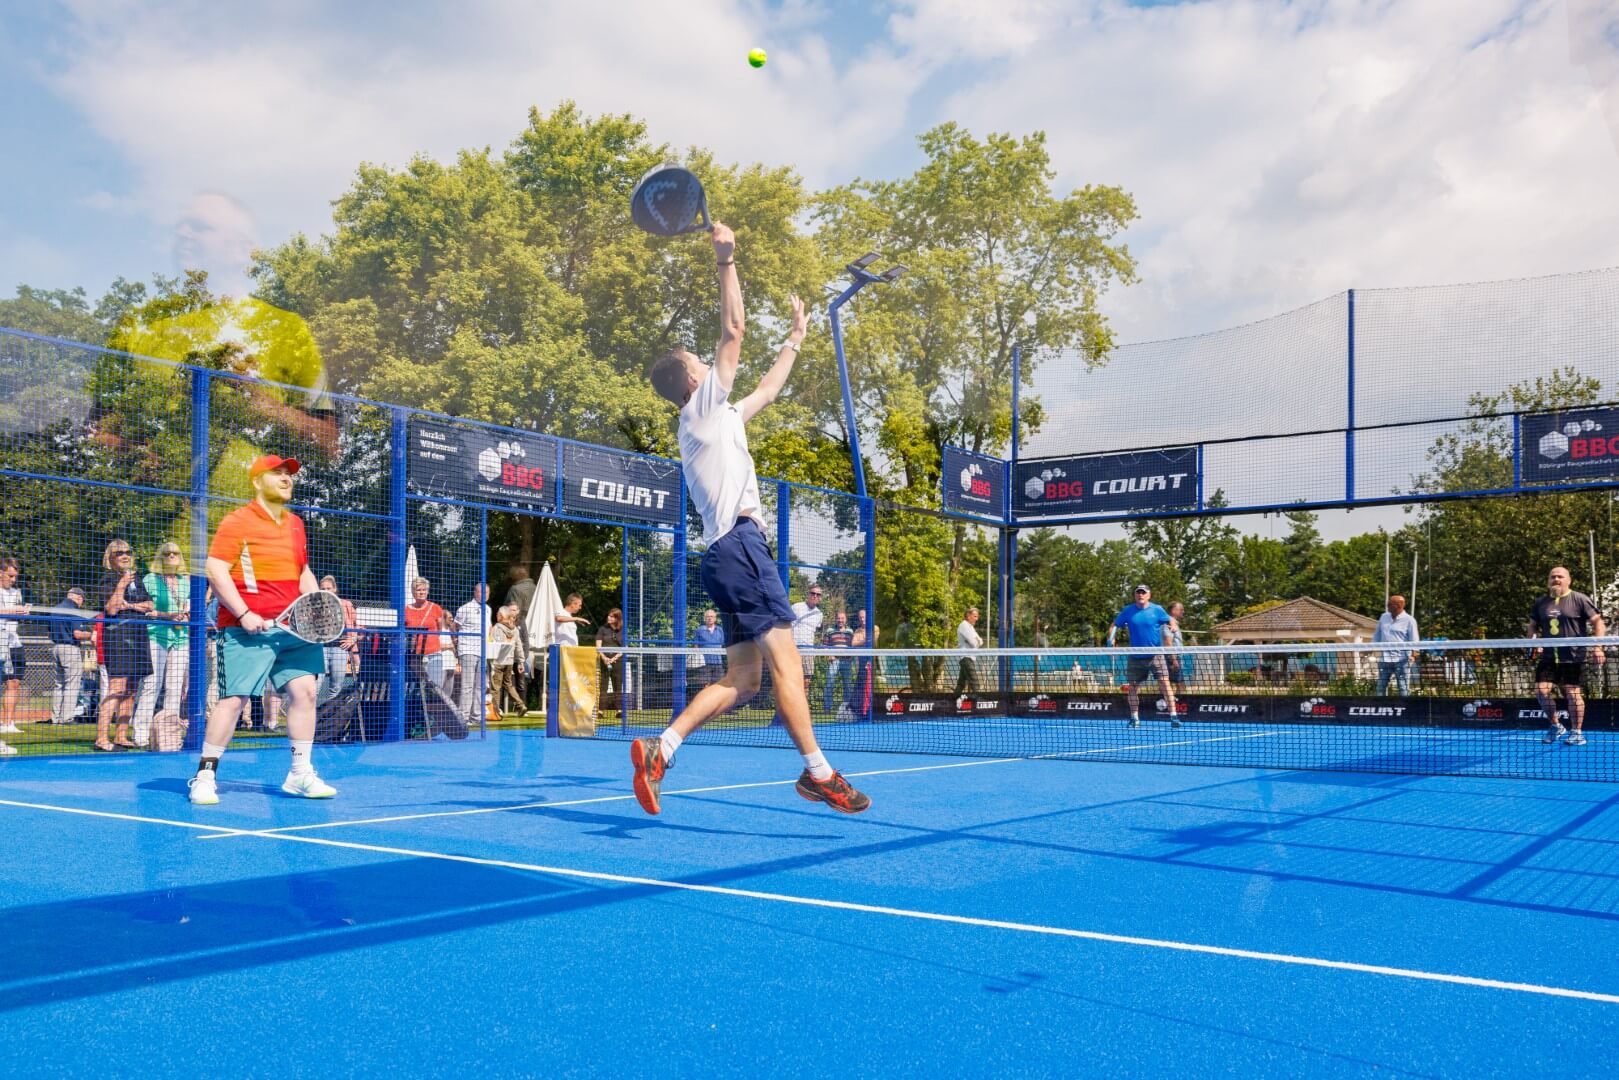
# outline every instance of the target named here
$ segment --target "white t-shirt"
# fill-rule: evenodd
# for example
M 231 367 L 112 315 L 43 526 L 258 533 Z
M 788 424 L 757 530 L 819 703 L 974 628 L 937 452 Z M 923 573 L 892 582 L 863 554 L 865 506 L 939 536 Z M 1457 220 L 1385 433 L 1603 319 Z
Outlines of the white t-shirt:
M 0 619 L 0 647 L 9 649 L 21 647 L 22 643 L 19 635 L 17 622 L 11 619 Z M 0 588 L 0 607 L 20 607 L 23 603 L 23 596 L 20 587 Z
M 488 606 L 476 600 L 470 600 L 459 607 L 453 616 L 459 628 L 456 638 L 458 651 L 463 656 L 478 656 L 482 651 L 482 639 L 491 625 L 492 620 Z
M 814 646 L 824 617 L 824 611 L 819 606 L 812 608 L 803 600 L 792 605 L 794 617 L 791 632 L 795 644 L 802 646 Z
M 579 644 L 577 624 L 571 621 L 560 621 L 555 624 L 555 640 L 558 645 L 575 646 Z M 558 614 L 568 614 L 566 611 Z
M 972 624 L 964 619 L 958 626 L 956 630 L 958 649 L 976 649 L 982 647 L 982 641 Z
M 683 471 L 691 501 L 703 519 L 704 539 L 709 545 L 730 531 L 741 516 L 752 517 L 763 527 L 764 520 L 756 473 L 739 407 L 729 402 L 729 390 L 722 386 L 713 367 L 680 412 L 678 431 Z

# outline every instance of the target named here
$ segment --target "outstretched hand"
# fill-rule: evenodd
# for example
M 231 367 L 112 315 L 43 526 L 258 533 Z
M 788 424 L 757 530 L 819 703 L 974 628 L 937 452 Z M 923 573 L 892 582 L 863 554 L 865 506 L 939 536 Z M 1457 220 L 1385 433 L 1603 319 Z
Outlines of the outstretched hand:
M 730 227 L 716 220 L 713 224 L 711 237 L 716 260 L 721 263 L 729 261 L 733 258 L 735 247 L 735 234 Z
M 793 314 L 793 322 L 789 337 L 793 342 L 801 342 L 807 333 L 807 313 L 803 301 L 796 295 L 790 295 L 789 299 Z

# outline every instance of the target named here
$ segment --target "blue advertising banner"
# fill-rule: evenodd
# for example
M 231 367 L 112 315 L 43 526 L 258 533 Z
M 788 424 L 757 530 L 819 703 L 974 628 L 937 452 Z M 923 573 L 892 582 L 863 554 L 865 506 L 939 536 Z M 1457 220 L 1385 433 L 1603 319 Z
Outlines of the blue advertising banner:
M 1014 480 L 1013 503 L 1016 516 L 1031 517 L 1196 508 L 1199 484 L 1197 447 L 1193 447 L 1019 462 Z
M 406 467 L 408 486 L 415 494 L 477 503 L 498 502 L 547 511 L 555 510 L 555 482 L 556 440 L 548 436 L 511 433 L 416 417 L 409 419 Z
M 681 521 L 681 469 L 675 462 L 576 444 L 566 444 L 564 452 L 562 512 L 591 517 L 610 517 L 663 526 L 675 526 Z
M 1520 462 L 1522 480 L 1529 482 L 1547 482 L 1600 479 L 1619 476 L 1619 408 L 1599 408 L 1523 416 L 1520 423 Z
M 946 510 L 989 517 L 999 520 L 1003 518 L 1008 464 L 1002 460 L 946 445 L 942 452 L 943 505 Z

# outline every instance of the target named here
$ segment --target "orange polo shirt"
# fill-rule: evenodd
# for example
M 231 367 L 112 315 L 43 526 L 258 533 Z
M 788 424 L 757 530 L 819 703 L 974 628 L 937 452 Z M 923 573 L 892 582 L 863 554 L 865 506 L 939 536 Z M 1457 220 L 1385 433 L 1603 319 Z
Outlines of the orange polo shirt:
M 308 566 L 306 533 L 303 521 L 294 513 L 285 510 L 277 523 L 256 500 L 231 512 L 221 521 L 209 549 L 208 556 L 230 563 L 230 576 L 248 609 L 266 619 L 275 619 L 299 596 L 302 571 Z M 218 617 L 220 627 L 238 626 L 240 620 L 222 604 Z

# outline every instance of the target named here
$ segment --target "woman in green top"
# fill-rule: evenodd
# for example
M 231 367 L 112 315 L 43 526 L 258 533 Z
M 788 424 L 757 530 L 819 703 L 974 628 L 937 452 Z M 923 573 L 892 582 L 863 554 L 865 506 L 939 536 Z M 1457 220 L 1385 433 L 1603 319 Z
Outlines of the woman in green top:
M 166 622 L 147 626 L 152 673 L 143 681 L 133 720 L 133 734 L 136 745 L 144 748 L 149 744 L 154 713 L 162 712 L 184 714 L 188 677 L 189 596 L 190 580 L 179 543 L 169 540 L 162 543 L 143 583 L 155 605 L 150 618 Z

